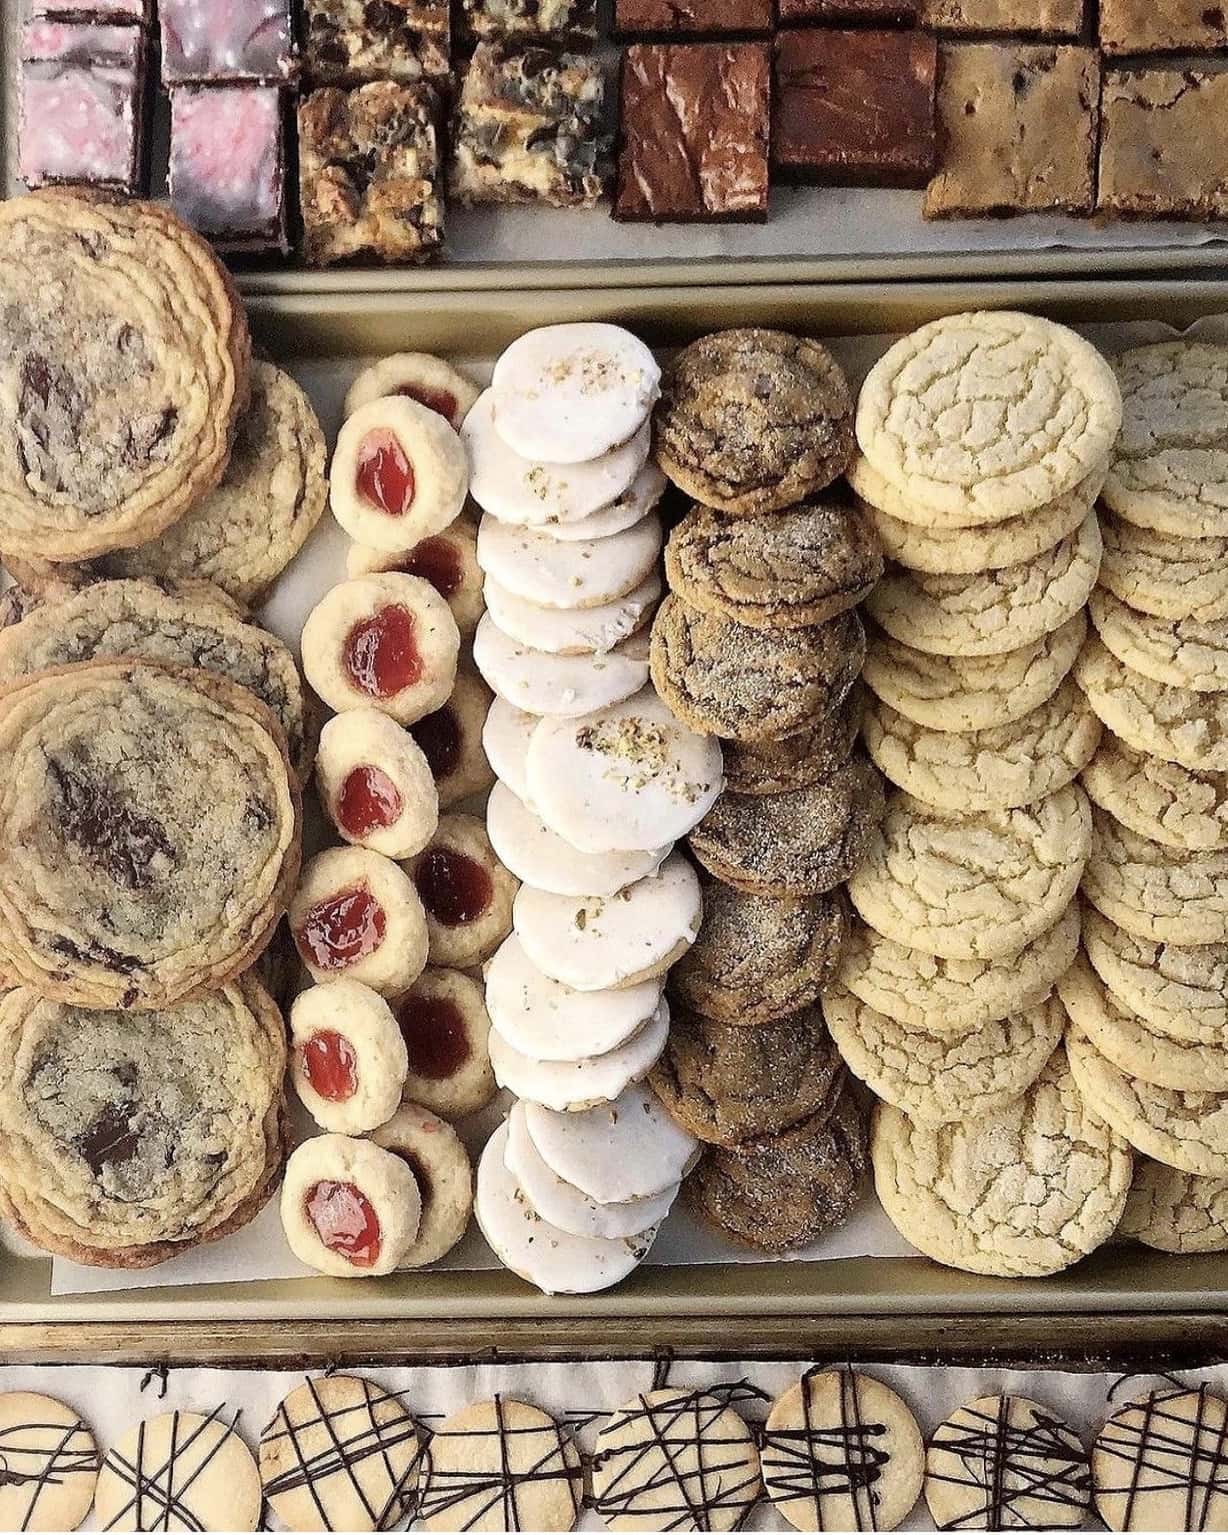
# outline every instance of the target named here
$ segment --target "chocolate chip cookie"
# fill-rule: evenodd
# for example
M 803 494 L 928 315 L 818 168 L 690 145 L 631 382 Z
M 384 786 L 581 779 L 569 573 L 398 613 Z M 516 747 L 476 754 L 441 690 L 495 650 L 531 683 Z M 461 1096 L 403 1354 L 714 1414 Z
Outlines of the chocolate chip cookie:
M 664 600 L 653 626 L 650 657 L 653 685 L 672 711 L 695 730 L 741 742 L 757 742 L 793 734 L 840 705 L 856 681 L 865 651 L 864 632 L 857 614 L 851 610 L 820 626 L 789 630 L 755 629 L 716 614 L 705 613 L 672 594 Z
M 161 1008 L 220 984 L 249 966 L 268 943 L 298 874 L 300 835 L 298 794 L 281 732 L 268 708 L 228 678 L 128 661 L 96 661 L 27 679 L 0 696 L 0 754 L 7 766 L 0 794 L 0 968 L 13 980 L 58 1001 L 84 1007 Z
M 778 331 L 747 328 L 714 333 L 683 349 L 666 370 L 654 419 L 654 439 L 658 463 L 674 483 L 704 505 L 740 515 L 758 515 L 798 503 L 832 483 L 845 469 L 853 451 L 853 402 L 846 379 L 832 355 L 819 343 Z
M 803 789 L 759 798 L 725 793 L 689 836 L 692 853 L 716 878 L 745 891 L 772 896 L 816 895 L 832 889 L 856 871 L 882 814 L 885 794 L 877 771 L 860 756 L 822 782 Z
M 754 628 L 785 629 L 813 626 L 838 615 L 867 597 L 882 573 L 883 561 L 878 539 L 866 514 L 851 505 L 831 501 L 791 508 L 773 515 L 748 520 L 696 505 L 674 530 L 664 551 L 669 586 L 695 608 L 719 614 Z
M 861 725 L 865 702 L 865 691 L 858 683 L 832 712 L 820 716 L 794 734 L 775 741 L 722 743 L 726 786 L 733 792 L 750 795 L 766 795 L 804 787 L 826 777 L 848 762 Z
M 240 1228 L 264 1205 L 280 1174 L 283 1152 L 285 1029 L 276 1007 L 258 982 L 246 978 L 171 1010 L 88 1012 L 17 988 L 0 1001 L 0 1046 L 8 1066 L 0 1085 L 0 1210 L 37 1245 L 78 1262 L 125 1269 L 145 1267 Z
M 244 310 L 211 247 L 163 206 L 56 189 L 10 200 L 0 208 L 0 307 L 7 342 L 0 367 L 0 546 L 17 555 L 28 551 L 54 563 L 83 559 L 150 540 L 175 522 L 219 481 L 227 464 L 234 421 L 246 395 L 250 345 Z

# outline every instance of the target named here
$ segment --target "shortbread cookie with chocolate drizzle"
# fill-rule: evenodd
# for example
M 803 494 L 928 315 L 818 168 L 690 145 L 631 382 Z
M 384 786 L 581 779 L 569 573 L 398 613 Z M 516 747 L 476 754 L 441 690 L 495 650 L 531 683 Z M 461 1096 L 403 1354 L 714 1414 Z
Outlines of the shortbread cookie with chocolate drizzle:
M 236 1430 L 238 1414 L 228 1423 L 220 1405 L 207 1416 L 176 1410 L 142 1421 L 111 1446 L 101 1469 L 94 1514 L 101 1530 L 140 1530 L 169 1525 L 195 1530 L 256 1531 L 261 1518 L 261 1484 L 257 1464 Z
M 5 1475 L 0 1491 L 0 1527 L 10 1530 L 59 1532 L 78 1529 L 92 1506 L 100 1460 L 94 1437 L 75 1410 L 59 1400 L 35 1392 L 11 1391 L 0 1394 L 0 1443 L 3 1447 Z
M 1228 1491 L 1225 1487 L 1225 1472 L 1228 1468 L 1228 1402 L 1202 1384 L 1192 1391 L 1178 1385 L 1150 1392 L 1117 1409 L 1109 1416 L 1091 1452 L 1096 1512 L 1111 1530 L 1155 1529 L 1218 1530 L 1228 1525 Z

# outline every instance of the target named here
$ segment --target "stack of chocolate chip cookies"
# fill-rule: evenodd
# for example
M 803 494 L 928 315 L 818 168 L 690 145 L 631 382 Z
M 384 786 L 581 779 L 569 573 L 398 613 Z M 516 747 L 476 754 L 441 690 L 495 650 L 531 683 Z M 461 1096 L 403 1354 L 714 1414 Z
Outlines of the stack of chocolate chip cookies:
M 690 851 L 706 872 L 704 929 L 671 978 L 675 1014 L 668 1048 L 651 1075 L 654 1087 L 675 1120 L 710 1148 L 690 1183 L 695 1201 L 706 1215 L 735 1239 L 769 1251 L 802 1246 L 848 1216 L 865 1166 L 861 1117 L 816 1002 L 835 969 L 847 930 L 847 906 L 840 887 L 860 860 L 882 808 L 881 782 L 871 764 L 855 753 L 864 634 L 856 608 L 882 574 L 882 556 L 870 520 L 854 505 L 821 495 L 845 469 L 852 446 L 852 403 L 841 369 L 822 345 L 778 332 L 740 329 L 708 336 L 681 352 L 666 373 L 655 421 L 656 456 L 669 477 L 697 502 L 674 529 L 666 549 L 667 597 L 653 626 L 652 680 L 680 720 L 723 741 L 728 788 L 690 835 Z
M 1103 490 L 1105 555 L 1090 607 L 1095 632 L 1079 657 L 1074 676 L 1105 728 L 1100 747 L 1082 774 L 1093 808 L 1093 849 L 1083 878 L 1085 955 L 1059 988 L 1071 1020 L 1069 1049 L 1076 1080 L 1090 1105 L 1150 1161 L 1141 1163 L 1125 1224 L 1127 1232 L 1166 1251 L 1212 1250 L 1228 1244 L 1228 1231 L 1214 1213 L 1228 1195 L 1228 1036 L 1224 1000 L 1228 945 L 1228 346 L 1178 340 L 1127 351 L 1113 360 L 1124 403 L 1123 426 Z

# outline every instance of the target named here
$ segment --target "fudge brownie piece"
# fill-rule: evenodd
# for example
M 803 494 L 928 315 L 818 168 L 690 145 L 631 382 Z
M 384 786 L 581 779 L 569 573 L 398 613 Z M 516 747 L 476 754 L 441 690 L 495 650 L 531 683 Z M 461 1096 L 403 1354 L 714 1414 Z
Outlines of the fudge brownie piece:
M 778 0 L 778 16 L 782 25 L 814 23 L 820 24 L 913 22 L 917 21 L 920 0 Z
M 290 78 L 296 68 L 289 0 L 160 0 L 159 11 L 163 82 L 170 86 L 186 83 L 207 83 L 236 81 L 273 83 Z
M 1002 33 L 1059 38 L 1076 38 L 1081 34 L 1084 18 L 1084 0 L 921 0 L 921 23 L 938 31 L 958 33 Z
M 1103 92 L 1099 166 L 1098 210 L 1126 217 L 1213 221 L 1228 217 L 1228 69 L 1147 69 L 1107 72 Z
M 285 142 L 281 95 L 277 87 L 235 85 L 216 87 L 183 87 L 172 90 L 169 171 L 169 196 L 176 213 L 221 248 L 240 251 L 287 250 L 285 195 Z
M 924 211 L 927 218 L 998 215 L 1032 211 L 1091 212 L 1095 194 L 1095 164 L 1100 76 L 1097 50 L 1083 47 L 1053 47 L 1015 43 L 948 45 L 941 50 L 938 98 L 939 168 L 927 190 Z
M 597 37 L 596 0 L 460 0 L 458 22 L 463 41 L 470 45 L 482 41 L 516 41 L 526 43 L 549 43 L 582 47 L 595 45 Z
M 443 241 L 443 220 L 437 128 L 438 100 L 432 87 L 379 81 L 348 91 L 335 87 L 320 88 L 303 99 L 298 111 L 300 184 L 306 260 L 315 266 L 364 257 L 387 262 L 419 262 L 436 255 Z
M 413 83 L 425 79 L 446 82 L 450 66 L 450 25 L 448 0 L 304 0 L 305 69 L 314 82 L 350 85 L 384 79 Z
M 765 35 L 773 28 L 772 0 L 615 0 L 615 31 L 621 37 L 711 37 Z
M 607 147 L 602 131 L 604 80 L 599 62 L 589 56 L 482 42 L 463 71 L 453 126 L 449 192 L 464 205 L 544 202 L 555 207 L 592 207 L 604 192 L 604 163 Z
M 134 194 L 143 191 L 146 182 L 145 141 L 147 46 L 144 31 L 136 27 L 33 21 L 23 31 L 19 86 L 20 147 L 19 174 L 30 188 L 60 183 L 78 183 Z
M 1228 48 L 1228 10 L 1222 5 L 1208 5 L 1205 0 L 1099 0 L 1099 40 L 1104 51 L 1113 55 L 1154 52 L 1179 52 Z
M 777 34 L 772 102 L 772 167 L 787 179 L 831 184 L 905 187 L 924 186 L 934 169 L 937 44 L 931 35 L 915 31 L 786 29 Z
M 748 42 L 629 46 L 622 62 L 621 141 L 613 216 L 619 220 L 675 222 L 764 221 L 768 208 L 771 60 L 768 45 Z

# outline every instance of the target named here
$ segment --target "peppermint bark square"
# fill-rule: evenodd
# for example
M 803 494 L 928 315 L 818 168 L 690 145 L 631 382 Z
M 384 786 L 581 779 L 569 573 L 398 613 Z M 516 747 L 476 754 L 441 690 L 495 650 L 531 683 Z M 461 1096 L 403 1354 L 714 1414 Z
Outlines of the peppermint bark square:
M 296 65 L 289 0 L 161 0 L 159 10 L 163 82 L 170 87 L 187 83 L 245 82 L 272 83 L 291 78 Z
M 169 190 L 172 207 L 190 224 L 224 250 L 288 250 L 285 202 L 285 135 L 280 91 L 276 87 L 254 86 L 198 87 L 181 87 L 171 92 L 171 127 Z
M 304 0 L 305 68 L 314 83 L 354 85 L 385 79 L 408 83 L 429 80 L 446 82 L 450 67 L 450 11 L 448 0 Z
M 463 40 L 469 44 L 483 41 L 500 41 L 593 47 L 597 39 L 596 0 L 460 0 L 459 23 Z

